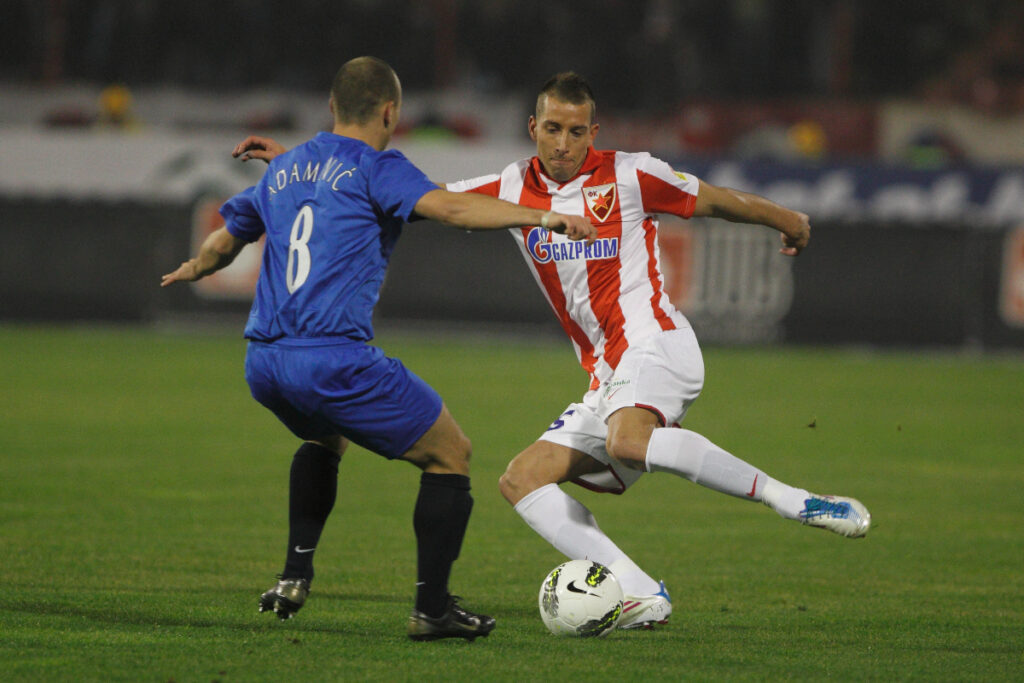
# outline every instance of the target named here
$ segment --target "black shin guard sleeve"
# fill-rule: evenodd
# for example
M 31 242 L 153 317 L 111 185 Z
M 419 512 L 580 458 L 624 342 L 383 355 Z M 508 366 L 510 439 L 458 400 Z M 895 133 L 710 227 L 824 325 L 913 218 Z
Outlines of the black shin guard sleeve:
M 416 603 L 417 610 L 433 617 L 442 615 L 447 608 L 448 594 L 448 580 L 452 564 L 459 555 L 473 504 L 469 477 L 462 475 L 423 473 L 414 512 L 414 528 L 417 540 L 418 577 Z
M 326 521 L 335 503 L 337 491 L 337 476 L 340 456 L 332 450 L 307 442 L 296 451 L 291 465 L 289 495 L 289 536 L 286 563 L 282 577 L 313 579 L 313 555 Z

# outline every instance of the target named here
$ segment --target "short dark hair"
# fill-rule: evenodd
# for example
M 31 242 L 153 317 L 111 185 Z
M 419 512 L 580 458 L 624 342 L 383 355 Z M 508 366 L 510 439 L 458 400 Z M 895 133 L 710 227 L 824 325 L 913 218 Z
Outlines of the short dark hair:
M 362 56 L 348 61 L 338 71 L 333 81 L 330 94 L 334 107 L 335 117 L 341 122 L 347 124 L 359 124 L 366 123 L 380 106 L 387 102 L 401 103 L 401 92 L 397 76 L 393 69 L 383 60 L 370 56 Z
M 570 104 L 576 105 L 589 103 L 591 111 L 591 123 L 596 119 L 596 102 L 590 86 L 584 77 L 572 71 L 556 73 L 542 87 L 537 99 L 535 114 L 539 120 L 543 107 L 543 97 L 548 96 Z

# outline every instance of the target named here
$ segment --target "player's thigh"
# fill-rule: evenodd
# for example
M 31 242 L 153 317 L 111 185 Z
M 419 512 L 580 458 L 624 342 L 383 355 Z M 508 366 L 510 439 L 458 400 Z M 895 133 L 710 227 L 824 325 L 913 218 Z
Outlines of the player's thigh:
M 681 422 L 688 408 L 698 397 L 703 387 L 704 369 L 702 355 L 694 333 L 689 327 L 652 335 L 633 344 L 622 357 L 611 379 L 584 399 L 604 421 L 617 411 L 627 407 L 641 408 L 655 414 L 664 427 Z
M 468 475 L 471 450 L 471 444 L 451 414 L 446 405 L 442 404 L 441 411 L 433 425 L 400 457 L 414 464 L 426 472 L 437 473 L 451 473 Z
M 590 470 L 570 479 L 574 483 L 595 491 L 622 494 L 643 474 L 642 470 L 631 469 L 611 457 L 607 449 L 608 426 L 603 418 L 587 401 L 589 394 L 582 403 L 571 404 L 548 428 L 541 437 L 542 441 L 551 442 L 587 454 L 595 462 L 590 464 Z
M 584 475 L 601 471 L 607 467 L 582 451 L 560 444 L 540 439 L 529 446 L 511 461 L 499 481 L 500 491 L 513 506 L 525 496 L 537 489 L 552 483 L 558 484 L 573 480 Z

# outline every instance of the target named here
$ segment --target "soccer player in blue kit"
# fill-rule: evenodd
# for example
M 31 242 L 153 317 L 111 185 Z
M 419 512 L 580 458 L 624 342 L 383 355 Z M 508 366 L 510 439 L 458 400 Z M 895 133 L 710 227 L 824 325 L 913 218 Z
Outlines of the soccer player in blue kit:
M 162 287 L 180 281 L 195 281 L 228 265 L 244 246 L 266 235 L 263 263 L 245 333 L 249 343 L 244 371 L 253 395 L 304 442 L 293 456 L 290 475 L 288 552 L 279 582 L 260 597 L 260 611 L 272 611 L 286 620 L 305 604 L 313 577 L 313 554 L 335 500 L 339 460 L 350 440 L 387 458 L 407 460 L 423 471 L 413 517 L 417 546 L 417 592 L 407 631 L 412 640 L 486 636 L 494 627 L 495 619 L 461 608 L 447 590 L 451 565 L 458 556 L 472 507 L 469 473 L 470 443 L 436 392 L 401 363 L 366 343 L 373 338 L 371 318 L 388 262 L 404 222 L 422 217 L 477 230 L 539 225 L 576 239 L 594 240 L 596 230 L 585 218 L 525 207 L 476 194 L 446 192 L 433 183 L 398 151 L 385 151 L 399 120 L 402 88 L 392 68 L 374 57 L 360 57 L 343 64 L 332 84 L 330 102 L 335 127 L 273 160 L 260 182 L 223 204 L 224 226 L 206 238 L 197 255 L 163 278 Z

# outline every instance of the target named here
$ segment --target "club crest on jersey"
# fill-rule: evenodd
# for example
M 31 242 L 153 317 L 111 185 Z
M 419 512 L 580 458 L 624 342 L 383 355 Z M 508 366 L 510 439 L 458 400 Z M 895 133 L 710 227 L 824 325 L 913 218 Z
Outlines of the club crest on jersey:
M 604 222 L 611 213 L 614 207 L 616 199 L 616 183 L 609 183 L 602 185 L 582 188 L 582 192 L 591 213 L 599 222 Z
M 526 249 L 535 262 L 543 264 L 553 261 L 558 262 L 564 261 L 609 259 L 617 257 L 619 249 L 619 241 L 618 237 L 596 239 L 593 243 L 588 243 L 582 240 L 576 241 L 571 241 L 565 238 L 556 240 L 551 232 L 541 227 L 533 227 L 526 237 Z

